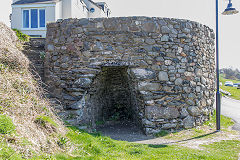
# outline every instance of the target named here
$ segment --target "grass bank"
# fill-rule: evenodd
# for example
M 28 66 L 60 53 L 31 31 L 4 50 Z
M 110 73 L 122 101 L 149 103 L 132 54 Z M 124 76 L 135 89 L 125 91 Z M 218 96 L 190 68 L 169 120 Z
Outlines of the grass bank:
M 220 88 L 231 93 L 231 96 L 230 97 L 237 100 L 240 100 L 240 89 L 237 89 L 237 87 L 224 86 L 224 83 L 227 81 L 232 81 L 234 83 L 240 83 L 240 81 L 230 79 L 226 79 L 222 76 L 224 75 L 220 75 L 220 82 L 222 82 L 222 86 L 220 86 Z
M 54 158 L 62 160 L 75 159 L 73 160 L 82 159 L 109 159 L 113 160 L 118 159 L 130 160 L 141 159 L 145 160 L 149 159 L 195 159 L 238 159 L 238 155 L 240 150 L 240 140 L 226 140 L 203 145 L 200 145 L 200 149 L 193 149 L 179 145 L 146 145 L 113 140 L 108 137 L 104 137 L 97 133 L 93 134 L 90 134 L 70 126 L 70 130 L 66 136 L 66 140 L 63 146 L 67 148 L 72 148 L 73 152 L 71 154 L 61 153 L 54 156 Z M 222 115 L 221 120 L 222 132 L 213 133 L 216 127 L 216 115 L 214 114 L 209 121 L 205 122 L 204 125 L 193 129 L 185 130 L 164 136 L 163 138 L 172 139 L 176 139 L 179 141 L 184 141 L 190 139 L 205 139 L 203 140 L 210 139 L 219 138 L 219 136 L 225 136 L 233 133 L 228 128 L 235 123 L 229 118 Z M 237 134 L 236 132 L 233 134 Z

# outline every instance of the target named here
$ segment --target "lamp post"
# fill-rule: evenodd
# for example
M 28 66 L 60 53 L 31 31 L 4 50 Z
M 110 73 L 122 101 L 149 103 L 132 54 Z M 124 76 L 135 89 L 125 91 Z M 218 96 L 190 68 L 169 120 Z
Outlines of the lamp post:
M 216 0 L 216 68 L 217 84 L 216 101 L 216 130 L 219 131 L 220 131 L 221 128 L 220 123 L 221 107 L 220 95 L 219 86 L 219 32 L 218 23 L 219 19 L 218 14 L 218 0 Z M 232 6 L 231 0 L 229 0 L 228 6 L 227 7 L 222 14 L 225 15 L 231 15 L 236 14 L 240 11 L 238 11 L 234 8 Z

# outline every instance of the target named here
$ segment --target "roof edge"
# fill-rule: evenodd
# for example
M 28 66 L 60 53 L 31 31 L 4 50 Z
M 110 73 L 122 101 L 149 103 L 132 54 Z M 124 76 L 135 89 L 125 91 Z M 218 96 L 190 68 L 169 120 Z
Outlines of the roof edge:
M 13 5 L 25 5 L 38 4 L 48 4 L 55 3 L 60 1 L 62 0 L 53 0 L 55 1 L 47 0 L 49 1 L 39 2 L 31 2 L 27 3 L 17 4 L 18 1 L 14 3 L 10 4 Z

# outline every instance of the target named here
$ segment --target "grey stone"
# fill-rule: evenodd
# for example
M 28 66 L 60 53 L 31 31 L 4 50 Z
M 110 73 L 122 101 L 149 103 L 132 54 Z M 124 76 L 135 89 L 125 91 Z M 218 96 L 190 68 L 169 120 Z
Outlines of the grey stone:
M 165 35 L 164 34 L 161 38 L 161 41 L 164 42 L 168 42 L 169 40 L 169 36 Z
M 169 81 L 168 73 L 163 71 L 160 71 L 158 75 L 158 79 L 161 81 Z
M 84 94 L 82 98 L 80 98 L 82 99 L 68 106 L 68 109 L 77 110 L 82 109 L 85 105 L 85 97 Z
M 180 33 L 182 34 L 178 34 L 178 38 L 186 38 L 188 36 L 184 33 Z
M 180 112 L 180 116 L 183 118 L 187 117 L 189 115 L 188 111 L 184 108 L 182 108 Z
M 54 51 L 54 45 L 50 44 L 48 45 L 47 46 L 47 50 L 51 52 Z
M 201 82 L 202 84 L 206 84 L 206 79 L 203 77 L 201 77 Z
M 195 127 L 195 121 L 193 117 L 191 116 L 186 116 L 188 117 L 184 118 L 183 123 L 184 128 L 187 129 Z
M 155 127 L 157 125 L 153 124 L 155 123 L 146 119 L 145 120 L 144 118 L 143 123 L 146 127 Z
M 196 70 L 195 68 L 195 74 L 198 76 L 202 76 L 202 70 L 197 68 Z
M 68 68 L 68 64 L 67 63 L 63 63 L 62 65 L 61 63 L 61 68 L 66 69 Z
M 74 82 L 74 84 L 79 85 L 81 87 L 89 87 L 89 86 L 92 82 L 92 80 L 88 78 L 80 78 Z
M 154 119 L 155 119 L 155 120 L 164 118 L 169 119 L 175 118 L 179 117 L 180 114 L 179 113 L 177 109 L 178 108 L 170 107 L 166 107 L 150 106 L 146 106 L 146 115 L 149 120 Z
M 76 98 L 67 94 L 63 94 L 63 99 L 73 101 L 77 100 L 76 99 Z
M 58 56 L 53 56 L 52 59 L 54 61 L 56 61 L 58 58 Z
M 166 123 L 168 124 L 163 124 L 162 129 L 167 129 L 176 128 L 177 126 L 177 124 L 175 123 Z
M 171 33 L 174 35 L 177 35 L 175 36 L 173 37 L 177 37 L 178 31 L 175 29 L 171 29 Z
M 186 28 L 184 28 L 183 31 L 183 33 L 188 33 L 186 34 L 190 33 L 190 29 Z
M 158 29 L 158 27 L 156 23 L 152 22 L 147 22 L 142 25 L 142 30 L 148 32 L 156 32 Z
M 146 39 L 145 41 L 146 43 L 152 45 L 150 44 L 155 44 L 155 40 L 153 39 Z
M 137 78 L 144 79 L 151 79 L 155 78 L 156 75 L 154 71 L 150 69 L 146 69 L 136 68 L 135 69 L 131 69 L 131 71 Z
M 186 103 L 189 105 L 195 105 L 195 102 L 193 100 L 189 99 L 187 99 Z
M 213 30 L 198 23 L 185 20 L 163 18 L 135 17 L 124 17 L 118 18 L 115 17 L 106 19 L 72 19 L 62 20 L 57 23 L 50 23 L 46 44 L 47 55 L 45 59 L 47 62 L 45 67 L 47 83 L 51 88 L 51 93 L 59 99 L 64 105 L 64 109 L 70 106 L 69 110 L 78 112 L 73 121 L 77 125 L 91 124 L 94 119 L 101 118 L 105 119 L 104 114 L 114 110 L 111 106 L 122 103 L 126 108 L 132 105 L 134 111 L 133 115 L 137 115 L 142 124 L 144 130 L 148 133 L 154 133 L 163 129 L 178 129 L 187 128 L 202 124 L 207 118 L 209 114 L 213 110 L 214 94 L 214 73 L 215 69 L 214 36 Z M 79 101 L 80 97 L 85 97 L 87 107 L 84 107 Z M 103 106 L 109 106 L 103 114 L 99 112 Z M 115 104 L 109 105 L 105 104 L 110 101 Z M 85 90 L 89 93 L 84 96 Z
M 165 62 L 165 66 L 166 64 L 168 66 L 172 64 L 172 61 L 170 60 L 165 60 L 164 64 Z
M 177 78 L 175 81 L 175 85 L 182 85 L 183 80 L 181 79 L 183 78 Z
M 69 61 L 69 56 L 66 56 L 66 55 L 62 57 L 61 60 L 62 63 L 65 63 Z
M 166 26 L 162 26 L 161 28 L 161 32 L 164 33 L 170 33 L 171 30 Z
M 148 91 L 156 91 L 160 89 L 160 84 L 158 83 L 142 82 L 140 82 L 139 85 L 139 90 Z
M 201 112 L 200 111 L 198 107 L 194 106 L 191 106 L 187 108 L 187 112 L 188 111 L 190 115 L 196 117 L 194 116 L 199 116 Z
M 103 46 L 101 42 L 96 42 L 94 45 L 92 50 L 95 51 L 102 51 L 103 50 Z

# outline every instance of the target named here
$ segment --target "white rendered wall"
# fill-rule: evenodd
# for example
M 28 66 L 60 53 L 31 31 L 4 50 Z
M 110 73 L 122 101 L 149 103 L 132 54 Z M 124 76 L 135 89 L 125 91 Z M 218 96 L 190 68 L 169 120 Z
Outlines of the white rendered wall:
M 20 0 L 13 0 L 12 3 L 14 3 Z
M 11 28 L 20 29 L 22 28 L 22 9 L 20 8 L 12 8 L 12 12 L 11 23 Z
M 43 37 L 46 37 L 46 27 L 44 28 L 38 28 L 34 29 L 30 28 L 23 28 L 23 21 L 22 23 L 23 12 L 21 12 L 25 9 L 40 8 L 45 8 L 46 22 L 46 24 L 50 22 L 54 22 L 57 20 L 56 17 L 56 8 L 55 4 L 53 5 L 47 5 L 46 3 L 45 7 L 43 4 L 39 7 L 35 4 L 31 5 L 17 5 L 17 7 L 12 7 L 12 13 L 11 28 L 14 28 L 19 30 L 28 35 L 39 35 Z M 24 7 L 21 7 L 22 6 Z
M 72 18 L 85 18 L 87 17 L 87 13 L 84 13 L 83 6 L 83 4 L 79 1 L 81 0 L 70 0 L 72 1 L 71 6 L 72 10 L 71 8 L 72 14 Z
M 62 0 L 62 19 L 72 18 L 71 17 L 71 0 Z
M 55 13 L 56 17 L 55 15 L 55 21 L 59 19 L 63 19 L 63 14 L 62 5 L 62 1 L 60 1 L 56 3 Z

